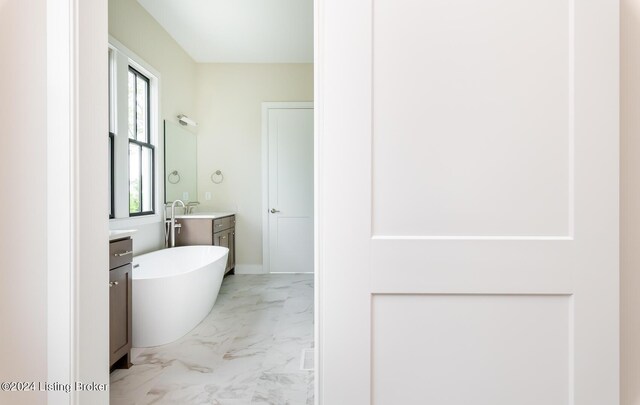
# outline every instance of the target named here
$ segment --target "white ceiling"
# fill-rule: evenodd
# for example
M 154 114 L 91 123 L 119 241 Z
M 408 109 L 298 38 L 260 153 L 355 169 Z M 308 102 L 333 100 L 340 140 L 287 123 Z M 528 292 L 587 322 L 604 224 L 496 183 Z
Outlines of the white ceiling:
M 137 0 L 195 61 L 205 63 L 313 63 L 313 0 Z

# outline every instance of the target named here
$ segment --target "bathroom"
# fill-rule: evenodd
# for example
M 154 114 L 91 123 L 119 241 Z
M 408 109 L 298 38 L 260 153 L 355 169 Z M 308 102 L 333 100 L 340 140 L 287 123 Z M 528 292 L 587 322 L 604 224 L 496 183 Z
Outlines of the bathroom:
M 252 1 L 229 3 L 178 2 L 141 0 L 109 0 L 110 207 L 111 255 L 125 261 L 110 264 L 111 350 L 110 401 L 111 405 L 156 403 L 277 404 L 312 404 L 314 400 L 313 348 L 314 344 L 313 203 L 313 1 L 280 1 L 267 7 Z M 195 267 L 204 275 L 188 285 L 181 273 L 191 277 Z M 210 253 L 217 264 L 196 261 Z
M 211 61 L 179 50 L 187 45 L 154 22 L 184 18 L 191 1 L 213 4 L 218 0 L 184 0 L 167 13 L 145 12 L 142 1 L 76 0 L 0 1 L 0 48 L 7 57 L 0 76 L 1 182 L 5 190 L 0 281 L 0 403 L 16 405 L 104 405 L 112 403 L 310 403 L 312 385 L 316 404 L 519 404 L 634 405 L 640 397 L 639 316 L 640 140 L 640 0 L 512 1 L 314 0 L 313 97 L 291 91 L 281 97 L 264 90 L 246 116 L 235 109 L 246 95 L 277 82 L 295 83 L 295 76 L 255 71 L 275 61 Z M 264 222 L 288 214 L 283 204 L 264 204 L 264 134 L 268 103 L 314 103 L 314 281 L 269 284 L 309 274 L 266 274 Z M 164 124 L 196 140 L 196 191 L 178 191 L 187 204 L 197 195 L 192 218 L 176 202 L 176 246 L 191 232 L 187 219 L 206 221 L 235 238 L 227 249 L 221 241 L 164 249 L 164 182 L 186 183 L 186 169 L 165 167 Z M 128 347 L 129 324 L 141 307 L 129 305 L 128 288 L 140 280 L 168 284 L 161 304 L 141 318 L 159 327 L 202 288 L 215 303 L 194 328 L 172 341 L 150 347 Z M 184 270 L 202 255 L 177 256 L 191 248 L 218 254 L 210 274 L 223 280 L 217 284 L 198 283 L 187 301 L 169 302 L 185 290 L 172 277 L 132 277 L 146 270 L 145 256 L 169 264 L 158 252 L 170 252 Z M 132 133 L 121 121 L 129 112 L 119 100 L 109 135 L 109 66 L 113 85 L 128 92 L 129 74 L 143 101 Z M 114 190 L 109 199 L 108 146 L 113 145 Z M 141 169 L 123 177 L 122 164 L 129 165 L 129 145 Z M 207 50 L 198 40 L 208 32 L 194 18 L 190 28 L 200 27 L 188 42 Z M 116 295 L 126 322 L 110 322 Z M 253 28 L 268 18 L 264 9 L 255 8 L 259 15 L 247 19 Z M 197 15 L 231 20 L 227 9 Z M 110 229 L 115 233 L 117 249 L 110 253 Z M 110 351 L 110 334 L 124 343 Z M 107 64 L 110 13 L 112 57 Z M 314 364 L 303 361 L 313 345 Z M 248 129 L 233 137 L 234 123 Z

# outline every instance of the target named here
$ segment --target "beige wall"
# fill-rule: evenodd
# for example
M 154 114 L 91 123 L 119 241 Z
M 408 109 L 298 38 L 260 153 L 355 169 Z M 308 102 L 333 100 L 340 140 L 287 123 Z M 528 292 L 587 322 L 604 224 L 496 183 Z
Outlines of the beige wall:
M 248 266 L 253 270 L 259 269 L 262 263 L 261 170 L 261 103 L 267 101 L 313 101 L 313 68 L 311 64 L 197 64 L 135 0 L 109 0 L 109 34 L 151 65 L 161 76 L 161 118 L 175 122 L 177 114 L 184 113 L 198 121 L 198 198 L 201 203 L 200 210 L 238 210 L 237 241 L 237 261 L 240 271 Z M 139 231 L 134 237 L 134 248 L 137 254 L 159 249 L 163 246 L 163 226 L 159 223 L 132 227 L 125 222 L 112 222 L 111 229 L 135 228 Z M 211 173 L 219 168 L 225 175 L 225 182 L 216 186 L 209 180 Z M 204 197 L 204 192 L 211 192 L 213 197 L 209 202 Z
M 640 399 L 640 0 L 621 0 L 621 188 L 621 272 L 620 277 L 621 289 L 621 405 L 640 405 Z
M 161 75 L 161 116 L 177 123 L 176 116 L 181 113 L 187 114 L 193 114 L 194 109 L 195 71 L 196 64 L 193 60 L 157 22 L 157 21 L 142 8 L 136 0 L 109 0 L 109 34 L 122 43 L 156 69 Z
M 262 264 L 262 218 L 261 175 L 262 171 L 261 138 L 261 102 L 288 101 L 313 101 L 313 64 L 198 64 L 196 78 L 198 86 L 196 94 L 197 118 L 200 122 L 198 133 L 198 192 L 202 210 L 233 210 L 238 212 L 236 234 L 237 272 L 259 271 Z M 209 176 L 218 169 L 224 173 L 224 183 L 212 184 Z M 212 192 L 212 200 L 208 201 L 203 198 L 206 192 Z
M 0 325 L 0 381 L 45 381 L 47 376 L 47 252 L 47 199 L 47 170 L 46 37 L 46 3 L 41 1 L 0 1 L 0 51 L 6 56 L 0 68 L 0 120 L 2 127 L 0 134 L 0 181 L 5 197 L 0 200 L 0 211 L 15 214 L 3 217 L 0 233 Z M 46 393 L 0 392 L 0 404 L 46 404 Z M 20 211 L 25 215 L 14 215 Z
M 154 18 L 143 9 L 136 0 L 109 0 L 109 34 L 136 54 L 161 74 L 161 89 L 160 112 L 161 118 L 177 122 L 176 116 L 182 113 L 193 117 L 195 109 L 195 75 L 196 63 L 157 22 Z M 134 251 L 138 254 L 159 249 L 164 246 L 164 233 L 162 223 L 157 223 L 132 227 L 125 222 L 111 223 L 111 229 L 137 229 L 138 231 L 134 237 Z M 160 126 L 160 138 L 162 143 L 162 128 Z M 161 162 L 164 156 L 158 156 Z M 164 202 L 164 193 L 160 197 Z M 158 186 L 163 187 L 163 183 Z

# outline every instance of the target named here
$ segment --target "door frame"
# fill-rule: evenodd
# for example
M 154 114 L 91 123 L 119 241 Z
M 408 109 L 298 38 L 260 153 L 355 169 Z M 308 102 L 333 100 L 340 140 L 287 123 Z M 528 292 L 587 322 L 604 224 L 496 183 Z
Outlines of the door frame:
M 107 86 L 103 85 L 107 82 L 108 0 L 47 0 L 47 35 L 48 139 L 47 154 L 51 163 L 66 161 L 68 172 L 47 172 L 48 230 L 47 272 L 48 276 L 48 380 L 63 383 L 79 381 L 109 382 L 108 359 L 108 330 L 94 325 L 108 322 L 108 272 L 89 274 L 86 269 L 108 269 L 108 223 L 107 190 L 95 192 L 95 179 L 107 178 Z M 314 218 L 315 292 L 314 296 L 315 382 L 315 404 L 322 404 L 322 368 L 321 297 L 322 293 L 320 252 L 321 248 L 321 205 L 318 180 L 322 166 L 319 146 L 321 113 L 314 106 Z M 92 403 L 98 405 L 109 405 L 109 392 L 70 392 L 53 391 L 46 394 L 51 405 Z M 325 22 L 320 21 L 323 0 L 314 0 L 314 89 L 316 101 L 322 97 L 321 70 L 317 63 L 322 60 L 321 35 Z M 268 103 L 283 106 L 289 103 Z M 94 164 L 103 161 L 104 167 Z M 60 160 L 60 154 L 69 158 Z M 104 143 L 99 136 L 104 133 Z
M 269 214 L 269 140 L 269 132 L 268 117 L 270 110 L 277 109 L 314 109 L 314 102 L 262 102 L 262 142 L 261 144 L 262 150 L 262 241 L 263 257 L 262 272 L 266 274 L 270 274 L 270 254 L 269 247 L 270 243 Z M 317 168 L 315 165 L 316 160 L 315 153 L 316 128 L 315 125 L 315 114 L 314 117 L 314 184 L 315 186 L 315 173 Z M 316 191 L 314 187 L 314 203 L 318 203 L 315 196 Z M 314 234 L 314 244 L 316 243 Z
M 47 252 L 41 252 L 47 256 L 47 381 L 72 385 L 77 381 L 109 384 L 108 347 L 108 322 L 109 316 L 108 297 L 108 214 L 107 161 L 108 107 L 107 86 L 108 0 L 47 0 L 47 53 L 46 57 L 47 113 L 47 188 L 44 192 L 47 200 Z M 70 392 L 53 390 L 46 393 L 47 403 L 54 405 L 92 403 L 98 405 L 108 405 L 109 391 L 77 391 L 72 388 Z M 105 188 L 94 187 L 103 179 Z

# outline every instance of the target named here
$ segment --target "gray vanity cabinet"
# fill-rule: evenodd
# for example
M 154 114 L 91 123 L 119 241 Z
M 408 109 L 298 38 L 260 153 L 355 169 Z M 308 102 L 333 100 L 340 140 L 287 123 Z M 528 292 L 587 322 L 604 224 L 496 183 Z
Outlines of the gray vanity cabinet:
M 227 266 L 224 271 L 226 273 L 234 269 L 236 265 L 236 232 L 235 223 L 236 225 L 235 217 L 228 217 L 233 218 L 233 222 L 229 221 L 225 223 L 226 228 L 220 230 L 216 230 L 216 226 L 220 227 L 221 224 L 215 220 L 213 222 L 213 229 L 217 231 L 213 235 L 213 242 L 214 246 L 223 246 L 229 249 L 229 256 L 227 260 Z
M 221 246 L 229 248 L 229 254 L 225 274 L 233 271 L 235 267 L 235 215 L 231 215 L 219 218 L 182 218 L 176 219 L 176 223 L 180 224 L 181 226 L 176 233 L 176 246 L 208 245 Z
M 109 360 L 111 369 L 130 367 L 130 352 L 132 345 L 132 244 L 131 237 L 124 239 L 111 241 L 109 249 L 110 254 L 109 289 Z

